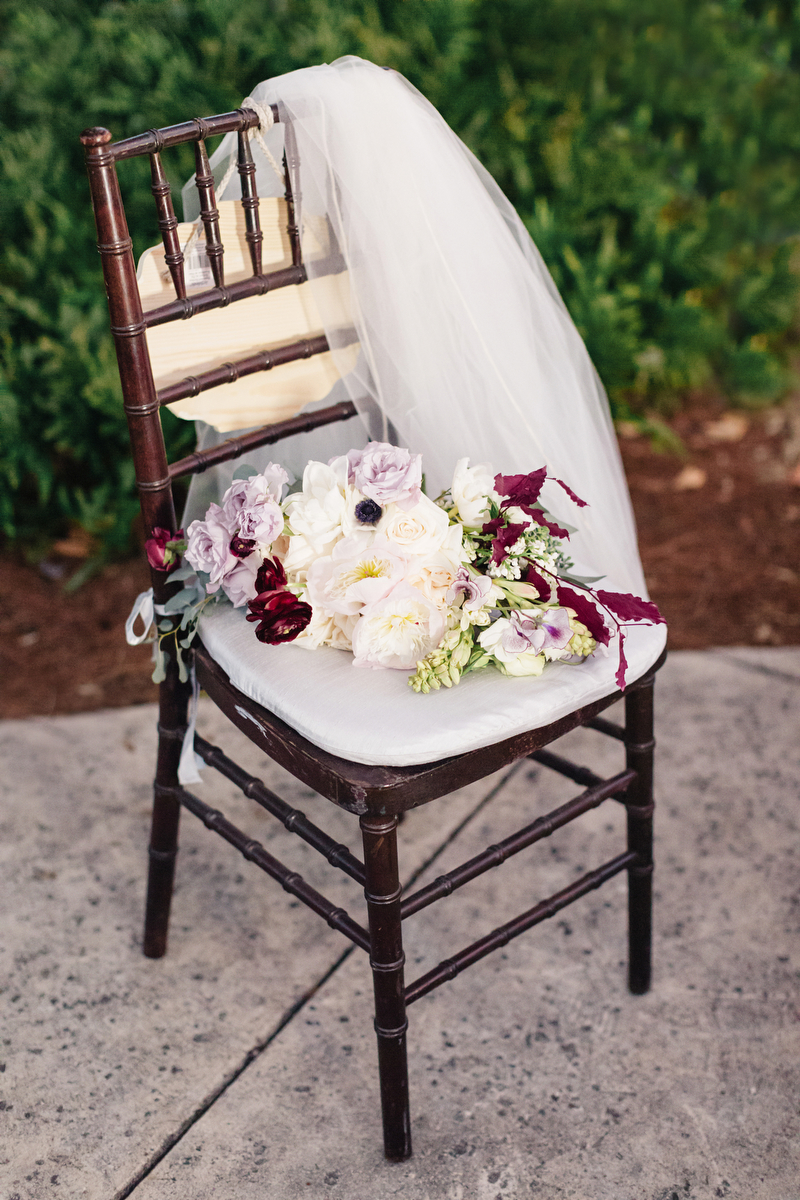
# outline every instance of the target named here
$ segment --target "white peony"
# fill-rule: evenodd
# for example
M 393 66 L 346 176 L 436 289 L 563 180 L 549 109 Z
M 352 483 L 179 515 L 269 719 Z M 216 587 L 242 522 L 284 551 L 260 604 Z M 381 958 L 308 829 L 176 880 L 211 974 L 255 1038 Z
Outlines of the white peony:
M 401 583 L 384 598 L 364 608 L 354 629 L 352 639 L 354 666 L 363 667 L 414 670 L 417 663 L 438 646 L 446 630 L 446 611 L 428 599 L 417 589 L 406 583 Z
M 320 607 L 314 607 L 311 621 L 295 639 L 293 644 L 303 646 L 309 649 L 315 649 L 325 646 L 348 651 L 352 651 L 352 632 L 359 618 L 357 615 L 347 615 L 330 612 Z
M 314 609 L 319 606 L 329 611 L 350 615 L 358 613 L 364 605 L 381 599 L 405 576 L 407 564 L 406 557 L 397 553 L 397 547 L 389 544 L 385 539 L 373 536 L 366 547 L 359 538 L 347 538 L 338 542 L 330 555 L 317 559 L 308 568 L 306 585 L 308 599 Z
M 499 503 L 499 498 L 494 488 L 494 471 L 490 464 L 479 464 L 470 468 L 468 458 L 461 458 L 456 465 L 451 486 L 451 495 L 460 519 L 464 525 L 474 528 L 482 525 L 489 520 L 489 498 Z

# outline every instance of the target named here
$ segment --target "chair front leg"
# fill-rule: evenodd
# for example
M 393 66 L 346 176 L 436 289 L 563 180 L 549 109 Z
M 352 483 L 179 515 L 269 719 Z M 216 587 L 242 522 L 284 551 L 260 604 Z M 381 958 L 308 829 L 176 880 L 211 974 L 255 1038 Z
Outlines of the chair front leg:
M 360 819 L 362 834 L 366 880 L 365 895 L 367 899 L 371 945 L 370 963 L 373 973 L 375 1005 L 375 1026 L 377 1037 L 385 1156 L 394 1161 L 406 1160 L 412 1153 L 410 1129 L 406 1037 L 407 1023 L 404 992 L 404 961 L 400 909 L 401 888 L 399 881 L 396 831 L 398 818 L 365 816 Z
M 637 778 L 630 786 L 626 795 L 628 849 L 637 852 L 637 862 L 628 869 L 629 947 L 629 989 L 635 994 L 643 994 L 649 990 L 651 978 L 652 928 L 653 826 L 653 761 L 654 757 L 653 716 L 654 676 L 637 683 L 625 696 L 626 721 L 625 740 L 627 766 L 637 772 Z
M 176 661 L 172 657 L 168 664 L 166 677 L 159 688 L 158 752 L 149 851 L 149 866 L 143 951 L 148 958 L 159 958 L 165 954 L 177 851 L 180 805 L 172 789 L 178 784 L 178 769 L 186 723 L 191 684 L 180 683 Z

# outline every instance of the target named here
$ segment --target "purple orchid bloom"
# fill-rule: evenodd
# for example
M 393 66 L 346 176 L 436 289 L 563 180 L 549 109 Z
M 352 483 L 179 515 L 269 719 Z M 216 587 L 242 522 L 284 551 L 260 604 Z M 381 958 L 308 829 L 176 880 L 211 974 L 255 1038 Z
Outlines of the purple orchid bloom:
M 476 611 L 483 606 L 491 590 L 492 584 L 491 579 L 485 576 L 472 577 L 463 565 L 458 572 L 446 595 L 448 605 L 455 605 L 460 595 L 464 597 L 462 607 L 463 611 Z

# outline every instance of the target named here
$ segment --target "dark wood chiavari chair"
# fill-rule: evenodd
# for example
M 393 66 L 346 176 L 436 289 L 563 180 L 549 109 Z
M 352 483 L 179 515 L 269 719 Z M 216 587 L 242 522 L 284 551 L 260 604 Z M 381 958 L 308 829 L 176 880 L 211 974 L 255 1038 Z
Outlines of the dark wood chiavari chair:
M 366 929 L 178 782 L 178 765 L 186 727 L 189 686 L 181 682 L 173 660 L 159 689 L 158 749 L 143 953 L 153 958 L 165 954 L 181 807 L 186 808 L 368 954 L 373 976 L 385 1154 L 398 1161 L 411 1155 L 406 1046 L 407 1008 L 422 996 L 622 871 L 627 871 L 629 907 L 629 988 L 643 994 L 650 986 L 653 792 L 653 679 L 665 655 L 626 689 L 624 727 L 598 715 L 621 697 L 616 690 L 545 726 L 442 761 L 387 768 L 348 761 L 320 748 L 238 690 L 201 642 L 192 651 L 199 684 L 236 726 L 266 754 L 323 797 L 358 817 L 363 841 L 363 862 L 200 736 L 194 746 L 202 758 L 364 888 L 369 921 Z M 262 267 L 259 201 L 247 131 L 260 124 L 258 114 L 246 107 L 234 112 L 191 121 L 114 142 L 108 129 L 94 128 L 82 133 L 100 250 L 145 529 L 176 529 L 173 481 L 300 432 L 356 415 L 349 401 L 274 423 L 168 464 L 159 407 L 235 379 L 327 351 L 325 337 L 307 339 L 212 369 L 157 391 L 148 351 L 147 330 L 306 280 L 287 169 L 286 208 L 292 265 L 265 275 Z M 453 955 L 411 983 L 405 984 L 402 921 L 610 798 L 620 801 L 627 811 L 627 848 L 620 854 Z M 581 794 L 405 898 L 398 877 L 397 824 L 405 811 L 449 793 L 526 756 L 581 785 Z M 176 294 L 174 299 L 144 313 L 117 174 L 119 161 L 148 154 L 166 262 Z M 195 143 L 197 192 L 214 286 L 188 298 L 177 222 L 161 158 L 162 150 L 187 142 Z M 213 178 L 206 150 L 206 138 L 231 132 L 238 134 L 238 166 L 252 275 L 226 285 Z M 587 726 L 625 744 L 626 770 L 605 779 L 544 748 L 577 726 Z M 163 572 L 153 571 L 154 600 L 163 605 L 177 588 Z

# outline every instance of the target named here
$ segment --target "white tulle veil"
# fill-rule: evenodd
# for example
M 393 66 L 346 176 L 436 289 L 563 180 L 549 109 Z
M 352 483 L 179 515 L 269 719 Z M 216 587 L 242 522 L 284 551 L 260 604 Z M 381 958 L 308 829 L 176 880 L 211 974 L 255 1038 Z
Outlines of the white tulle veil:
M 251 94 L 261 105 L 278 104 L 283 124 L 271 129 L 267 143 L 279 155 L 286 125 L 291 126 L 298 151 L 293 182 L 301 231 L 307 218 L 326 216 L 350 277 L 354 318 L 362 350 L 357 367 L 339 385 L 357 406 L 365 425 L 354 438 L 352 423 L 324 430 L 298 448 L 283 442 L 267 451 L 297 472 L 311 455 L 327 458 L 368 435 L 384 440 L 390 426 L 401 444 L 422 452 L 429 496 L 448 486 L 456 460 L 468 455 L 472 463 L 489 462 L 502 474 L 532 471 L 544 464 L 590 504 L 580 509 L 555 484 L 547 483 L 541 499 L 559 518 L 578 528 L 571 541 L 574 558 L 621 589 L 646 594 L 631 507 L 605 393 L 582 341 L 537 250 L 515 210 L 488 173 L 424 97 L 401 76 L 352 56 L 262 82 Z M 324 289 L 316 294 L 334 356 L 343 340 L 335 314 L 326 314 Z M 254 144 L 260 194 L 277 194 L 278 182 Z M 211 163 L 228 163 L 233 135 L 220 145 Z M 239 195 L 237 177 L 224 194 L 229 199 Z M 311 257 L 307 265 L 312 286 L 318 268 Z

